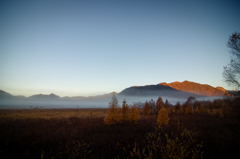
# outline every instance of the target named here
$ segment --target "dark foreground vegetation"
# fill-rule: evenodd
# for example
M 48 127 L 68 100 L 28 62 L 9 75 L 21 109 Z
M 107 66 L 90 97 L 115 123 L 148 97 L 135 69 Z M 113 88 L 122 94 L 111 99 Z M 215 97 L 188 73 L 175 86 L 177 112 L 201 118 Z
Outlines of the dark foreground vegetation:
M 193 153 L 188 157 L 201 158 L 232 158 L 238 155 L 238 150 L 240 146 L 240 119 L 239 115 L 213 115 L 205 112 L 204 114 L 198 113 L 193 114 L 183 113 L 184 111 L 177 111 L 179 106 L 173 106 L 173 112 L 169 114 L 169 122 L 167 126 L 157 128 L 157 115 L 141 115 L 137 124 L 125 123 L 117 123 L 109 126 L 104 123 L 104 117 L 81 117 L 53 118 L 18 118 L 3 116 L 0 119 L 0 158 L 152 158 L 160 157 L 163 158 L 174 158 L 177 154 L 179 158 L 188 158 L 187 154 Z M 213 104 L 210 112 L 216 109 Z M 4 113 L 5 110 L 0 110 L 0 113 Z M 76 114 L 82 110 L 77 109 Z M 194 149 L 194 153 L 190 152 Z M 234 108 L 235 111 L 239 110 Z

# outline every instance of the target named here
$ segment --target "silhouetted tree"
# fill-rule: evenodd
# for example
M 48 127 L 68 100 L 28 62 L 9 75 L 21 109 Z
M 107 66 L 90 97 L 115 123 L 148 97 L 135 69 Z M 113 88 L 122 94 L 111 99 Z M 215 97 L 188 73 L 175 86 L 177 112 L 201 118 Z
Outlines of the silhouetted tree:
M 230 53 L 232 56 L 231 63 L 224 67 L 223 77 L 225 82 L 226 82 L 230 85 L 236 87 L 239 91 L 240 83 L 240 33 L 234 32 L 231 36 L 230 35 L 227 43 L 227 47 L 231 49 L 230 52 Z
M 166 107 L 171 106 L 171 103 L 169 103 L 168 99 L 166 99 L 164 104 Z
M 179 113 L 179 111 L 181 107 L 180 101 L 179 103 L 178 101 L 174 107 L 174 111 L 175 113 Z
M 155 101 L 152 99 L 149 101 L 150 109 L 151 113 L 153 114 L 154 111 L 156 107 Z
M 119 121 L 124 122 L 125 122 L 129 120 L 129 108 L 128 104 L 125 103 L 127 103 L 125 99 L 124 100 L 122 105 L 121 114 L 121 120 Z
M 109 103 L 109 108 L 108 108 L 106 117 L 104 118 L 104 122 L 109 125 L 115 124 L 118 120 L 118 110 L 119 112 L 118 108 L 119 110 L 118 102 L 117 98 L 113 95 L 111 101 Z
M 148 102 L 149 101 L 146 101 L 143 109 L 143 115 L 149 115 L 150 111 L 150 106 Z
M 203 115 L 204 113 L 205 115 L 205 107 L 202 103 L 199 110 L 199 113 Z
M 192 115 L 194 113 L 193 104 L 195 101 L 196 103 L 196 98 L 191 96 L 190 96 L 187 101 L 188 106 L 191 106 L 192 108 Z

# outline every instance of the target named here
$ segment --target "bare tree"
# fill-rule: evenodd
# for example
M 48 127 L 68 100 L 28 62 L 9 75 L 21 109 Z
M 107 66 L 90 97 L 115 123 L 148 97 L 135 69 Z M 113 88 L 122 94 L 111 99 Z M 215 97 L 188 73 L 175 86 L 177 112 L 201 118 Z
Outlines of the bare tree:
M 231 36 L 230 35 L 227 43 L 227 47 L 231 49 L 229 53 L 232 55 L 231 63 L 224 67 L 223 75 L 224 81 L 230 85 L 236 87 L 239 91 L 240 83 L 240 33 L 235 32 Z

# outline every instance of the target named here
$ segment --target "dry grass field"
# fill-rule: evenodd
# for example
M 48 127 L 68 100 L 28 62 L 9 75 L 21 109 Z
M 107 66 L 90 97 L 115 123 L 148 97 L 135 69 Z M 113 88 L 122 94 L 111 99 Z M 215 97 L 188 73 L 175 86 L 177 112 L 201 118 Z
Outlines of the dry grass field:
M 36 158 L 96 158 L 138 158 L 138 150 L 141 152 L 149 145 L 148 134 L 154 135 L 155 129 L 157 125 L 157 115 L 141 116 L 137 124 L 123 123 L 118 123 L 110 126 L 105 124 L 103 119 L 106 115 L 107 109 L 1 109 L 0 114 L 0 158 L 25 158 L 23 159 Z M 169 125 L 163 128 L 164 133 L 169 134 L 169 138 L 174 144 L 174 136 L 180 139 L 181 135 L 179 129 L 184 130 L 185 128 L 192 131 L 196 134 L 192 140 L 197 144 L 203 142 L 203 147 L 199 149 L 203 152 L 203 158 L 231 158 L 238 154 L 238 149 L 240 145 L 240 120 L 239 116 L 221 117 L 209 115 L 191 114 L 169 114 Z M 186 141 L 183 139 L 178 146 Z M 149 155 L 150 151 L 144 151 Z M 190 149 L 195 145 L 190 145 Z M 162 147 L 164 151 L 167 147 Z M 160 154 L 152 154 L 155 155 L 162 155 Z M 134 149 L 136 147 L 139 149 Z
M 79 118 L 79 117 L 83 118 L 88 117 L 105 117 L 107 109 L 99 108 L 95 108 L 97 109 L 4 109 L 0 110 L 0 118 L 12 118 L 17 119 L 32 118 L 36 119 L 37 118 L 47 119 L 56 118 L 68 118 L 75 117 Z

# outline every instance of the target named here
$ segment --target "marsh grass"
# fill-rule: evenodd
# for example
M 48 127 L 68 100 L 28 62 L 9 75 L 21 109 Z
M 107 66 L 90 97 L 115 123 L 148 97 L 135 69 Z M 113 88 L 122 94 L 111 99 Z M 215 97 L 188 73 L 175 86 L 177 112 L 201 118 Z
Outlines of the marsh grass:
M 86 109 L 70 110 L 38 109 L 40 110 L 0 110 L 0 158 L 53 158 L 51 157 L 60 158 L 80 158 L 79 151 L 88 158 L 130 158 L 132 152 L 141 152 L 145 147 L 145 155 L 154 147 L 159 149 L 156 145 L 160 146 L 154 138 L 150 138 L 149 134 L 153 136 L 157 135 L 155 127 L 157 126 L 157 115 L 140 116 L 137 124 L 119 123 L 109 126 L 104 123 L 104 117 L 106 110 L 102 109 Z M 168 125 L 162 128 L 161 136 L 165 143 L 169 143 L 170 148 L 176 140 L 176 137 L 181 138 L 181 134 L 184 129 L 198 134 L 193 135 L 196 144 L 203 142 L 201 149 L 203 152 L 203 158 L 232 158 L 238 154 L 238 149 L 240 146 L 240 120 L 239 116 L 220 117 L 218 116 L 194 114 L 169 114 L 170 119 Z M 171 139 L 171 142 L 165 142 L 167 141 L 166 134 L 168 134 L 168 139 Z M 147 145 L 149 141 L 154 142 L 154 145 Z M 162 148 L 167 152 L 172 149 Z M 67 153 L 68 155 L 64 157 L 61 153 Z M 42 112 L 43 117 L 39 117 Z M 74 114 L 79 112 L 79 116 Z M 77 141 L 81 143 L 80 147 Z M 92 115 L 89 114 L 92 110 Z
M 32 119 L 41 118 L 45 119 L 60 118 L 83 117 L 105 117 L 106 113 L 106 109 L 100 108 L 98 109 L 4 109 L 0 110 L 0 118 L 12 118 L 16 119 L 27 118 L 34 118 Z

